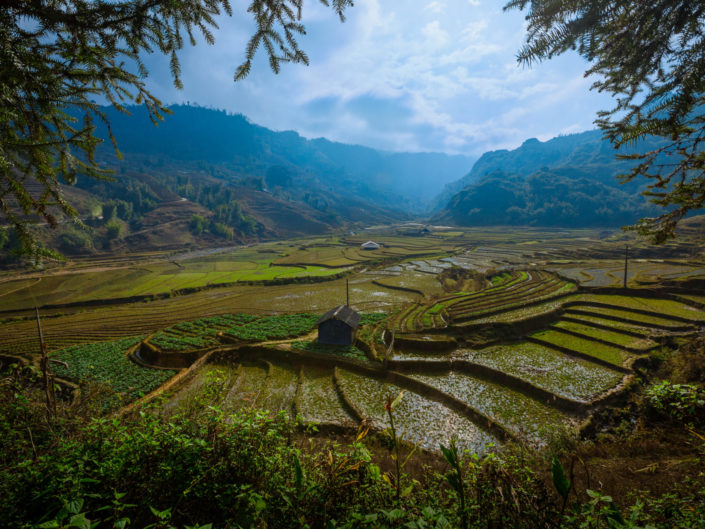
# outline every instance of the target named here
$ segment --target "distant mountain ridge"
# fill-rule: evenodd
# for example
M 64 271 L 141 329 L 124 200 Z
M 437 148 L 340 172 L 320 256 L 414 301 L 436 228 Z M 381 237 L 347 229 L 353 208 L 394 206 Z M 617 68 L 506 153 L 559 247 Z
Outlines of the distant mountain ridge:
M 121 151 L 127 154 L 128 162 L 136 157 L 159 158 L 196 164 L 208 169 L 217 168 L 216 174 L 230 181 L 255 177 L 265 177 L 272 168 L 283 168 L 290 174 L 289 191 L 304 188 L 321 191 L 327 190 L 413 215 L 422 214 L 430 210 L 432 200 L 441 190 L 443 185 L 456 180 L 472 166 L 475 158 L 439 153 L 393 153 L 356 145 L 337 143 L 322 138 L 309 140 L 292 131 L 277 132 L 252 123 L 244 116 L 193 106 L 180 105 L 170 107 L 173 113 L 155 128 L 143 107 L 130 107 L 130 117 L 109 107 L 104 108 Z M 107 138 L 107 130 L 98 132 Z
M 634 161 L 616 159 L 616 154 L 631 152 L 627 149 L 615 150 L 609 142 L 603 139 L 600 131 L 594 130 L 560 137 L 543 142 L 533 138 L 526 141 L 517 149 L 493 151 L 483 154 L 467 175 L 458 181 L 447 185 L 436 201 L 436 212 L 432 221 L 462 225 L 531 225 L 577 227 L 600 226 L 620 226 L 657 213 L 658 209 L 640 194 L 645 182 L 637 180 L 621 185 L 616 177 L 628 171 Z M 655 140 L 646 140 L 637 147 L 641 150 L 650 150 L 657 145 Z

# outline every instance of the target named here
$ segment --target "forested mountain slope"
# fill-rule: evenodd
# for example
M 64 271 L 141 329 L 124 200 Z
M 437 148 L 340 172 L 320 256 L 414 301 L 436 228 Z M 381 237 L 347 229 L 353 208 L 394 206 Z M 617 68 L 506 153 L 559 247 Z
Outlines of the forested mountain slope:
M 587 132 L 555 138 L 546 142 L 530 139 L 513 151 L 503 150 L 485 153 L 464 178 L 447 186 L 437 201 L 439 208 L 432 221 L 462 225 L 527 225 L 572 227 L 603 226 L 619 226 L 635 222 L 639 218 L 656 214 L 658 210 L 642 196 L 644 182 L 637 180 L 621 185 L 616 175 L 625 173 L 634 162 L 616 159 L 617 152 L 608 141 L 603 140 L 600 131 Z M 647 141 L 637 147 L 642 150 L 654 148 L 653 142 Z M 625 149 L 620 153 L 630 152 Z

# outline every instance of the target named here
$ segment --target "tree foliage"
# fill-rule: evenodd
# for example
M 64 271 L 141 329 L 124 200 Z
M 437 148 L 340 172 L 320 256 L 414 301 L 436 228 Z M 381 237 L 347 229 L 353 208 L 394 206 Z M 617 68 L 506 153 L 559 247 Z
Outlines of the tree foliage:
M 586 75 L 595 75 L 597 79 L 591 88 L 614 95 L 616 102 L 614 108 L 598 113 L 597 123 L 616 147 L 634 143 L 647 137 L 659 137 L 665 141 L 659 147 L 640 154 L 618 155 L 638 162 L 621 180 L 629 181 L 640 176 L 650 180 L 646 196 L 667 210 L 658 217 L 641 219 L 633 228 L 659 242 L 674 236 L 675 226 L 688 212 L 702 208 L 705 203 L 705 114 L 702 109 L 705 98 L 705 3 L 685 0 L 511 0 L 504 9 L 526 9 L 528 26 L 525 46 L 519 51 L 518 62 L 529 65 L 574 49 L 591 63 Z
M 233 13 L 228 0 L 36 0 L 6 0 L 0 7 L 0 220 L 15 229 L 25 252 L 35 259 L 51 253 L 39 244 L 30 227 L 31 223 L 41 219 L 54 228 L 63 214 L 81 225 L 76 211 L 63 196 L 62 185 L 74 183 L 79 175 L 106 179 L 110 176 L 95 160 L 95 149 L 102 142 L 94 134 L 97 122 L 107 122 L 106 115 L 95 101 L 101 98 L 126 113 L 125 104 L 134 103 L 146 106 L 153 123 L 161 120 L 167 111 L 148 90 L 145 79 L 148 73 L 141 59 L 142 54 L 158 52 L 168 56 L 175 86 L 181 89 L 180 67 L 177 54 L 187 39 L 193 45 L 199 35 L 212 45 L 219 15 Z M 245 62 L 237 68 L 236 79 L 246 77 L 260 44 L 266 49 L 272 70 L 279 72 L 281 62 L 307 63 L 308 59 L 294 37 L 306 33 L 301 23 L 303 0 L 253 0 L 248 8 L 258 28 L 247 46 Z M 351 0 L 319 0 L 329 6 L 341 17 Z M 110 137 L 117 150 L 115 138 L 110 132 Z

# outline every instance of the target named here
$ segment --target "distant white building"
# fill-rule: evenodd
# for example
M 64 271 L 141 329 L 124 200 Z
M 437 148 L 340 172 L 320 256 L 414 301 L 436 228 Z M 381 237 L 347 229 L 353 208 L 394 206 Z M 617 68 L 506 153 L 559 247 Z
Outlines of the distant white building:
M 361 244 L 360 248 L 364 250 L 375 250 L 380 248 L 379 244 L 372 241 L 368 241 L 362 244 Z

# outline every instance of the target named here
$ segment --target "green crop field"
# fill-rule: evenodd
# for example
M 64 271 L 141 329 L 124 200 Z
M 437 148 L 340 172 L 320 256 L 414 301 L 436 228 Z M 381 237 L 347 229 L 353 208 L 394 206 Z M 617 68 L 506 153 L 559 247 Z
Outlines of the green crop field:
M 160 370 L 142 367 L 129 360 L 125 354 L 128 349 L 138 343 L 143 337 L 131 337 L 108 342 L 102 342 L 72 347 L 55 352 L 50 356 L 55 359 L 66 363 L 68 367 L 57 363 L 54 367 L 54 372 L 59 376 L 82 383 L 97 383 L 107 387 L 115 393 L 116 399 L 109 399 L 110 405 L 123 404 L 155 389 L 176 373 L 170 370 Z
M 534 333 L 530 337 L 543 341 L 550 345 L 556 345 L 619 366 L 623 365 L 629 356 L 625 351 L 613 346 L 606 345 L 553 330 L 547 330 Z
M 654 341 L 643 338 L 636 337 L 614 331 L 593 327 L 587 324 L 582 324 L 571 321 L 565 321 L 561 320 L 554 324 L 554 328 L 562 329 L 609 342 L 615 346 L 636 349 L 645 351 L 657 344 Z
M 659 328 L 666 329 L 688 325 L 676 320 L 670 319 L 667 314 L 652 313 L 648 315 L 642 314 L 618 307 L 612 308 L 585 306 L 571 307 L 568 309 L 567 313 L 578 311 L 599 317 L 601 316 L 605 319 L 612 317 L 627 320 L 632 323 Z
M 274 340 L 295 337 L 310 332 L 319 317 L 317 314 L 313 314 L 301 313 L 302 314 L 278 315 L 263 317 L 248 323 L 228 328 L 224 333 L 241 340 L 254 341 Z

